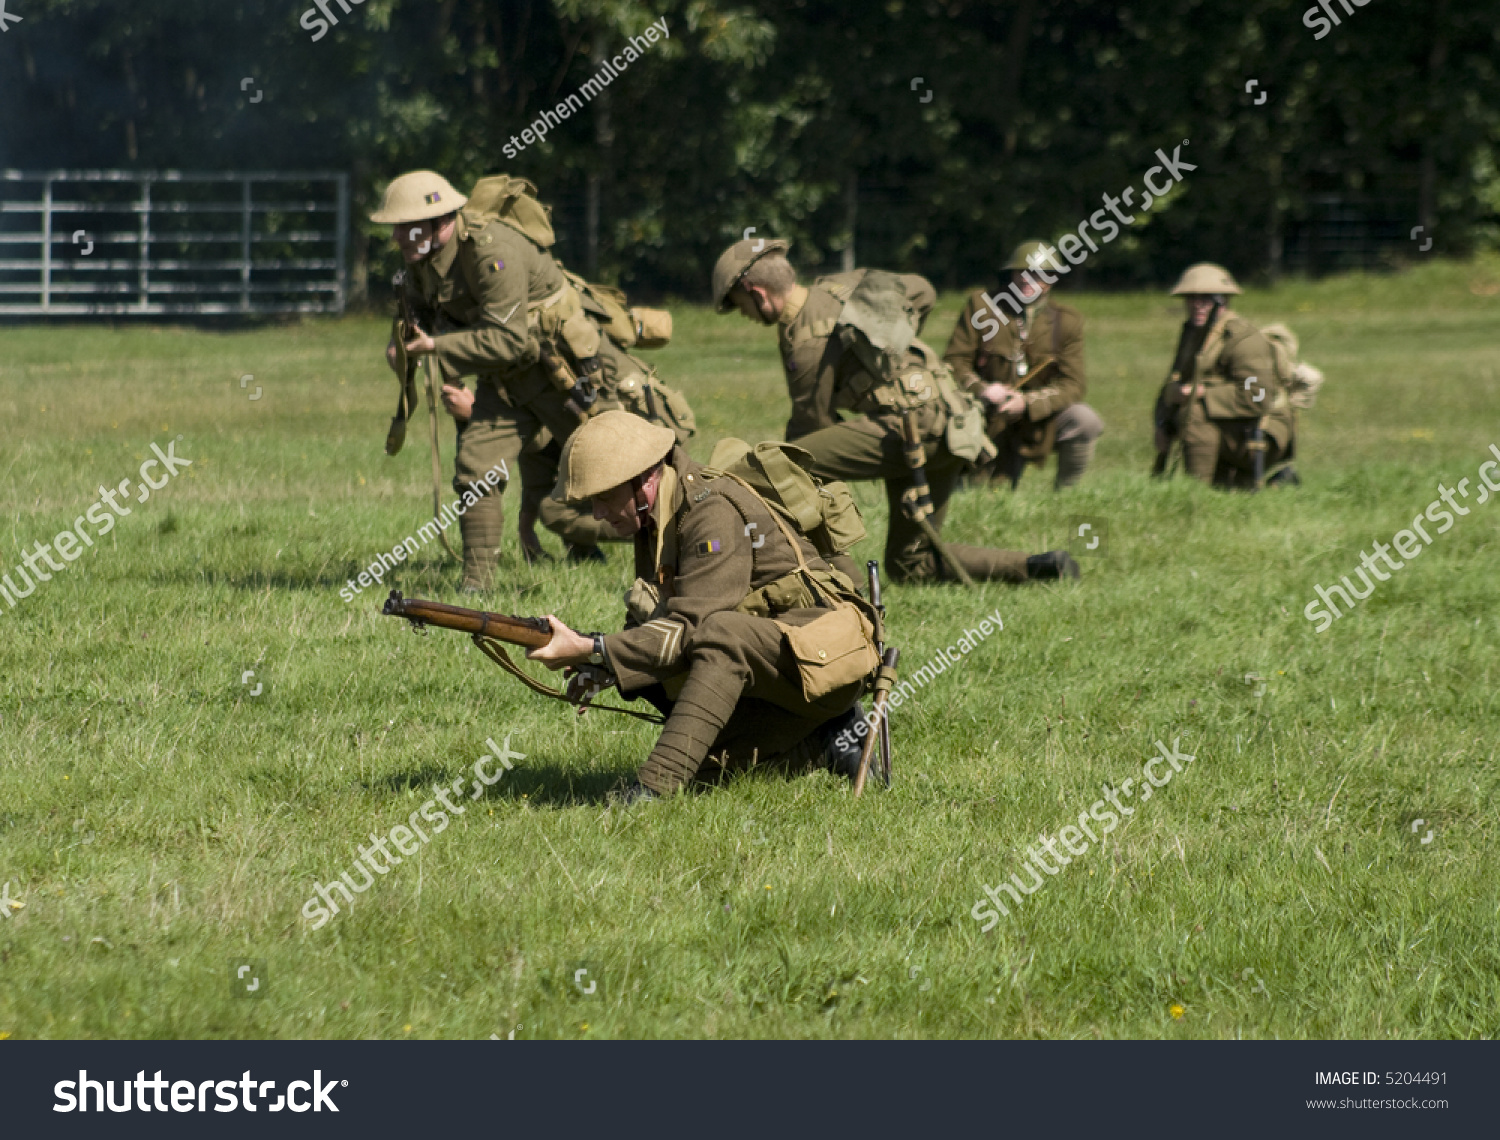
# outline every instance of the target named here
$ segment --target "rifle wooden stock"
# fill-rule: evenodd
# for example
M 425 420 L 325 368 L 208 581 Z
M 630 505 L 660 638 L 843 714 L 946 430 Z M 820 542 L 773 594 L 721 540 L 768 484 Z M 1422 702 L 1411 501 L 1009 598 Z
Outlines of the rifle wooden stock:
M 549 644 L 553 635 L 550 623 L 544 618 L 501 615 L 418 599 L 404 599 L 399 592 L 393 590 L 383 606 L 382 615 L 407 618 L 415 626 L 433 625 L 528 648 L 538 648 Z

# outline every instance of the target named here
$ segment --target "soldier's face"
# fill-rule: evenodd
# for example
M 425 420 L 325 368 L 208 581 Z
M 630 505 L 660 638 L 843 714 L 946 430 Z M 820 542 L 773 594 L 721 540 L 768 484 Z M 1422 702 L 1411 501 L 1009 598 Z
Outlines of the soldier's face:
M 737 286 L 730 293 L 730 301 L 744 317 L 760 324 L 769 325 L 776 323 L 779 316 L 779 310 L 764 289 L 758 288 L 747 289 Z
M 1206 323 L 1214 305 L 1214 301 L 1212 295 L 1190 294 L 1185 297 L 1185 304 L 1188 323 L 1195 327 L 1201 327 Z
M 1021 300 L 1023 304 L 1028 304 L 1040 297 L 1048 290 L 1049 286 L 1032 271 L 1012 271 L 1011 276 L 1014 292 Z
M 591 498 L 593 519 L 608 523 L 619 537 L 630 537 L 637 533 L 641 525 L 640 517 L 637 512 L 633 487 L 627 483 L 616 487 L 605 493 Z M 648 489 L 646 496 L 651 497 Z
M 400 250 L 405 262 L 411 264 L 430 256 L 445 245 L 452 237 L 456 228 L 456 215 L 449 215 L 444 218 L 426 220 L 420 222 L 399 224 L 393 227 L 393 239 Z

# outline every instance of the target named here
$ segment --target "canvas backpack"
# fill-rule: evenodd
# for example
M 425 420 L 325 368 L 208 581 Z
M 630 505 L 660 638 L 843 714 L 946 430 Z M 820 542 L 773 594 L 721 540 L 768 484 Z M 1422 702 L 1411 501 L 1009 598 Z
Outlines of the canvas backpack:
M 1294 408 L 1309 409 L 1314 406 L 1317 394 L 1325 379 L 1323 372 L 1314 366 L 1298 359 L 1299 340 L 1289 327 L 1281 323 L 1274 323 L 1259 330 L 1271 344 L 1274 353 L 1277 378 L 1287 392 L 1290 403 Z
M 859 509 L 847 484 L 841 481 L 821 482 L 806 470 L 813 456 L 793 444 L 770 441 L 753 446 L 734 438 L 724 438 L 715 447 L 707 466 L 713 471 L 736 477 L 747 485 L 810 542 L 825 561 L 846 552 L 865 537 L 866 532 Z
M 464 211 L 472 219 L 478 221 L 498 220 L 522 233 L 542 249 L 549 249 L 557 241 L 551 220 L 551 209 L 537 200 L 537 188 L 528 180 L 501 174 L 479 179 L 470 192 Z

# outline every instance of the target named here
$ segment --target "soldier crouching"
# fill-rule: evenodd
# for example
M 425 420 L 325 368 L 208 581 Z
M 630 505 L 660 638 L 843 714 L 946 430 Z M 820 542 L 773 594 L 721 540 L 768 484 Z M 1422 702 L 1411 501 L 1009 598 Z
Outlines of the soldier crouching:
M 673 432 L 622 411 L 607 411 L 576 430 L 564 447 L 555 499 L 592 502 L 593 515 L 635 543 L 636 582 L 627 596 L 628 621 L 622 633 L 578 634 L 553 617 L 553 641 L 527 655 L 551 669 L 571 668 L 574 685 L 615 685 L 627 696 L 645 698 L 667 715 L 663 733 L 625 796 L 626 803 L 668 795 L 691 782 L 757 763 L 828 768 L 854 779 L 859 763 L 856 704 L 879 666 L 874 611 L 860 601 L 852 583 L 746 485 L 698 464 L 677 445 Z

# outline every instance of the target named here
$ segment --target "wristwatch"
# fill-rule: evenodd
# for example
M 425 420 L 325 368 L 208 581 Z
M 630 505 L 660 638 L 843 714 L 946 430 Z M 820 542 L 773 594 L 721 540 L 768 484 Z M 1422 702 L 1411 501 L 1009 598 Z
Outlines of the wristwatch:
M 598 667 L 606 667 L 606 660 L 602 633 L 591 633 L 593 648 L 587 659 L 588 664 Z

